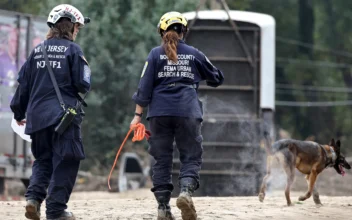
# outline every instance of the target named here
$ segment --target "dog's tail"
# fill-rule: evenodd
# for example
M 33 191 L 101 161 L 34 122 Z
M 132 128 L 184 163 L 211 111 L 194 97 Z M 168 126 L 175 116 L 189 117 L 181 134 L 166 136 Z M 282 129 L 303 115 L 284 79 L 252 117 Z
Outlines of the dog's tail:
M 272 148 L 271 145 L 271 141 L 272 143 L 271 139 L 270 134 L 267 132 L 264 133 L 265 143 L 265 148 L 267 155 L 268 156 L 274 155 L 273 154 Z

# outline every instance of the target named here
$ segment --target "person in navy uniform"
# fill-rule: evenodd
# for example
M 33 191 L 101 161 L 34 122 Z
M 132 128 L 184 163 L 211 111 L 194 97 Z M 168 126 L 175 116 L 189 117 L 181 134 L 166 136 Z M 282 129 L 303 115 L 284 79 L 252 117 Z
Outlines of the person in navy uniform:
M 18 125 L 26 124 L 25 133 L 31 136 L 32 142 L 31 149 L 35 159 L 32 169 L 32 173 L 29 186 L 25 195 L 27 202 L 25 216 L 29 219 L 40 219 L 40 205 L 46 198 L 46 215 L 47 219 L 71 220 L 75 218 L 72 212 L 65 211 L 76 179 L 80 163 L 85 157 L 81 136 L 81 123 L 84 115 L 81 108 L 73 121 L 61 136 L 54 131 L 55 126 L 59 123 L 65 113 L 55 92 L 40 44 L 34 48 L 29 57 L 22 67 L 18 75 L 18 86 L 10 105 Z M 47 23 L 50 28 L 45 41 L 45 48 L 66 108 L 70 106 L 76 106 L 79 93 L 87 93 L 90 88 L 90 68 L 79 45 L 73 42 L 79 31 L 90 19 L 84 18 L 81 12 L 73 6 L 65 4 L 56 6 L 49 14 Z
M 156 161 L 152 168 L 153 191 L 158 204 L 158 219 L 174 219 L 169 204 L 171 193 L 173 189 L 172 179 L 173 143 L 175 139 L 180 156 L 181 163 L 179 181 L 181 192 L 176 202 L 177 206 L 181 210 L 183 219 L 194 220 L 198 218 L 191 197 L 192 193 L 199 187 L 199 173 L 202 162 L 202 144 L 201 125 L 203 113 L 201 103 L 198 98 L 197 91 L 200 80 L 205 80 L 208 86 L 216 87 L 222 84 L 224 79 L 223 73 L 212 64 L 202 52 L 186 44 L 182 39 L 187 31 L 187 20 L 183 15 L 177 12 L 168 12 L 161 17 L 158 26 L 158 31 L 162 38 L 162 46 L 152 49 L 144 66 L 138 88 L 132 98 L 136 104 L 135 115 L 130 126 L 140 123 L 144 108 L 148 106 L 148 118 L 151 135 L 149 142 L 149 153 Z

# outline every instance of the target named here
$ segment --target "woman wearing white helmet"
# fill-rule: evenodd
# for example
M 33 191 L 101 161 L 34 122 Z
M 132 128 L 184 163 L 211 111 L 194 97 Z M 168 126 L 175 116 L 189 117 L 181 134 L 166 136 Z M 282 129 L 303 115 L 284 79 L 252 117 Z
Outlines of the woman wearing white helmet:
M 174 139 L 180 155 L 181 166 L 180 168 L 179 183 L 181 191 L 176 203 L 181 212 L 183 219 L 196 220 L 197 214 L 191 197 L 200 184 L 199 177 L 202 161 L 202 144 L 201 125 L 203 113 L 201 104 L 198 99 L 197 90 L 200 81 L 205 80 L 209 86 L 216 87 L 222 84 L 224 79 L 223 73 L 212 64 L 202 52 L 186 44 L 182 39 L 187 31 L 187 19 L 178 12 L 168 12 L 162 16 L 158 25 L 158 33 L 162 36 L 163 45 L 152 49 L 145 64 L 137 91 L 132 97 L 136 104 L 135 116 L 131 123 L 133 125 L 141 121 L 143 109 L 148 106 L 148 117 L 151 134 L 149 141 L 149 152 L 156 161 L 153 166 L 153 186 L 152 190 L 158 203 L 158 220 L 174 220 L 169 203 L 173 187 L 172 181 L 173 145 Z
M 10 106 L 14 114 L 14 118 L 20 126 L 26 124 L 25 133 L 31 136 L 32 142 L 31 150 L 35 158 L 32 169 L 32 173 L 29 186 L 25 195 L 27 201 L 25 216 L 29 219 L 40 220 L 40 204 L 46 199 L 46 219 L 75 220 L 74 215 L 70 212 L 65 211 L 76 179 L 80 163 L 85 157 L 80 128 L 83 118 L 83 110 L 76 104 L 80 101 L 78 93 L 87 93 L 90 88 L 90 68 L 79 45 L 73 42 L 76 38 L 80 28 L 89 22 L 89 18 L 84 18 L 81 12 L 73 6 L 65 4 L 55 7 L 49 14 L 47 23 L 50 28 L 47 35 L 47 40 L 36 46 L 18 74 L 18 81 L 19 85 L 13 98 Z M 63 133 L 56 132 L 57 126 L 69 109 L 78 110 L 70 112 L 75 116 Z M 56 91 L 47 64 L 51 67 L 53 74 L 58 86 L 58 91 Z M 45 48 L 48 60 L 46 61 L 42 48 Z

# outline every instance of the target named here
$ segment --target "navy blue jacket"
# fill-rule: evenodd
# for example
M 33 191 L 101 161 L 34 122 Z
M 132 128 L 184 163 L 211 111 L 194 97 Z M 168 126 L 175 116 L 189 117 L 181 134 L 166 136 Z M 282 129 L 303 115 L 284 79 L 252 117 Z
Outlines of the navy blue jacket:
M 18 86 L 10 105 L 14 115 L 15 120 L 20 121 L 26 118 L 27 121 L 25 133 L 30 134 L 50 126 L 58 123 L 63 116 L 64 112 L 60 105 L 51 80 L 43 55 L 40 44 L 34 48 L 29 57 L 22 67 L 18 75 Z M 79 45 L 69 40 L 65 39 L 52 38 L 45 42 L 47 52 L 50 64 L 52 68 L 62 95 L 64 102 L 67 106 L 75 106 L 77 102 L 77 96 L 78 92 L 85 93 L 90 89 L 90 78 L 91 72 L 88 64 Z M 75 121 L 81 122 L 82 118 L 79 114 L 78 118 L 76 115 Z
M 132 97 L 135 103 L 143 107 L 148 106 L 148 113 L 147 118 L 158 116 L 170 116 L 189 117 L 202 119 L 203 114 L 201 104 L 198 98 L 197 90 L 185 85 L 191 85 L 195 84 L 197 89 L 200 81 L 205 80 L 208 86 L 216 87 L 222 84 L 224 79 L 223 73 L 214 66 L 202 52 L 188 45 L 181 39 L 177 46 L 178 60 L 176 64 L 169 60 L 165 54 L 163 47 L 160 46 L 152 49 L 144 66 L 137 92 Z

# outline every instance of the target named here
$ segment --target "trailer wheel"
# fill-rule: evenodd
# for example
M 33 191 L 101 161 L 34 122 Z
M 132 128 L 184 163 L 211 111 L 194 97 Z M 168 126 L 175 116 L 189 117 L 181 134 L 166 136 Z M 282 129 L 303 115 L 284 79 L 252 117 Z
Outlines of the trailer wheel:
M 3 194 L 4 194 L 5 186 L 5 178 L 4 177 L 0 177 L 0 195 Z
M 21 180 L 25 187 L 27 189 L 29 185 L 29 179 L 21 179 Z

